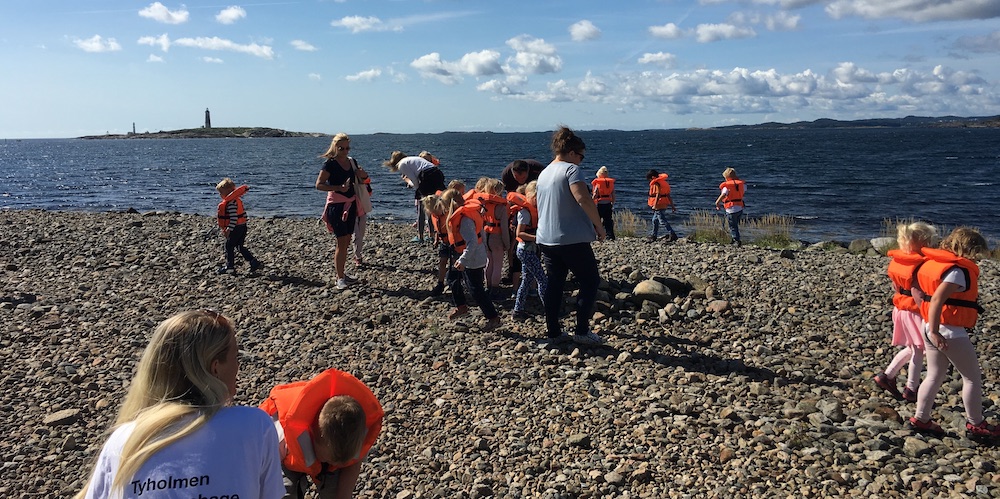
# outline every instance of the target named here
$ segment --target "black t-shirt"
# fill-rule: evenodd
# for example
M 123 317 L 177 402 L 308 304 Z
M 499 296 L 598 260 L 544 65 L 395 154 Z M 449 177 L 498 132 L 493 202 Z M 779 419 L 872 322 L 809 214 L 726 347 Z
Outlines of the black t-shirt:
M 349 191 L 339 193 L 349 198 L 355 195 L 355 190 L 354 179 L 355 175 L 353 165 L 357 164 L 352 158 L 348 158 L 352 165 L 350 169 L 346 170 L 334 159 L 326 159 L 322 169 L 330 174 L 327 180 L 327 185 L 339 186 L 344 184 L 348 179 L 352 180 Z
M 514 177 L 513 169 L 514 163 L 510 162 L 503 170 L 501 176 L 501 180 L 504 185 L 505 190 L 509 192 L 515 192 L 520 185 Z M 528 176 L 525 182 L 525 184 L 534 180 L 537 180 L 541 171 L 546 167 L 536 160 L 532 159 L 526 159 L 524 160 L 528 165 Z

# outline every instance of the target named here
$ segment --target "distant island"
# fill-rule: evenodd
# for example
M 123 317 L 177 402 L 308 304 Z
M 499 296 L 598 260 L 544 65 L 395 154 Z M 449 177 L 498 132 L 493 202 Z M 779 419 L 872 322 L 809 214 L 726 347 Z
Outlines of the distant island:
M 861 128 L 1000 128 L 1000 115 L 985 117 L 959 117 L 955 116 L 933 117 L 908 116 L 903 118 L 878 118 L 855 120 L 818 119 L 813 121 L 804 121 L 789 123 L 769 122 L 751 125 L 738 125 L 698 128 L 689 128 L 689 130 L 773 129 L 787 129 L 791 130 L 808 129 Z M 294 132 L 280 129 L 264 127 L 201 127 L 197 128 L 165 131 L 137 133 L 96 135 L 79 137 L 81 139 L 142 139 L 187 138 L 269 138 L 292 137 L 330 137 L 330 133 Z M 445 132 L 448 133 L 493 133 L 485 130 L 485 132 Z M 396 135 L 380 132 L 375 134 Z
M 187 138 L 260 138 L 283 137 L 326 137 L 330 134 L 303 132 L 295 132 L 272 128 L 262 127 L 213 127 L 209 128 L 201 127 L 200 128 L 138 133 L 96 135 L 79 137 L 81 139 L 142 139 Z

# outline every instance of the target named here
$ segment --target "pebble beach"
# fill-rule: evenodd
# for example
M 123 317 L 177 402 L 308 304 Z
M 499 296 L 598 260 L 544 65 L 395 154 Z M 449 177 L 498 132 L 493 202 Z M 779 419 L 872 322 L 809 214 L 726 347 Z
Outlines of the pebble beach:
M 594 244 L 603 278 L 593 327 L 608 343 L 599 347 L 545 344 L 542 315 L 518 323 L 509 317 L 513 299 L 498 300 L 504 323 L 495 331 L 480 333 L 484 320 L 477 308 L 460 322 L 449 322 L 450 295 L 431 297 L 438 259 L 432 247 L 409 242 L 415 231 L 407 224 L 369 224 L 364 268 L 347 267 L 362 282 L 346 290 L 337 290 L 332 258 L 334 239 L 317 219 L 250 218 L 247 245 L 267 267 L 251 276 L 245 263 L 234 276 L 215 274 L 224 254 L 211 217 L 175 213 L 94 213 L 0 210 L 0 380 L 3 386 L 0 497 L 69 497 L 82 486 L 105 439 L 146 342 L 158 322 L 181 310 L 212 308 L 232 319 L 238 332 L 241 365 L 236 404 L 257 405 L 274 385 L 307 378 L 331 366 L 354 374 L 376 393 L 386 412 L 382 433 L 362 470 L 356 497 L 392 499 L 510 497 L 574 498 L 763 497 L 1000 497 L 1000 446 L 966 438 L 958 373 L 950 377 L 936 399 L 934 417 L 950 434 L 940 439 L 913 433 L 903 424 L 915 407 L 876 388 L 870 379 L 891 360 L 891 289 L 885 273 L 888 258 L 876 253 L 821 250 L 819 244 L 796 252 L 689 242 L 649 243 L 639 237 Z M 1000 420 L 999 265 L 981 261 L 980 302 L 987 310 L 972 336 L 983 368 L 985 414 L 992 423 Z M 569 311 L 575 286 L 569 283 L 566 298 Z M 529 310 L 542 312 L 536 299 Z

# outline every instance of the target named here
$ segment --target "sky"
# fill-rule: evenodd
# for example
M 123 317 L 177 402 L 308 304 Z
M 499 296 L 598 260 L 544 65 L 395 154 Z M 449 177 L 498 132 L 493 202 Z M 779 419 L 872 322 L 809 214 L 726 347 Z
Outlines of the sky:
M 259 126 L 318 133 L 435 133 L 447 131 L 527 132 L 552 130 L 561 123 L 577 130 L 667 129 L 813 120 L 917 116 L 990 116 L 1000 114 L 1000 0 L 529 0 L 299 0 L 241 3 L 90 0 L 3 0 L 0 6 L 0 138 L 53 138 L 112 133 L 171 130 L 202 126 L 206 107 L 211 110 L 213 126 Z

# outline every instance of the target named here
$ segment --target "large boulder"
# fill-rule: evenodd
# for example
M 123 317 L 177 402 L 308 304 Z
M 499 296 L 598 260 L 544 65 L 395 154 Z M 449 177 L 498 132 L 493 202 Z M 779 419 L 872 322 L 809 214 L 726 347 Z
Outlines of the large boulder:
M 655 279 L 647 279 L 638 283 L 633 290 L 633 300 L 640 304 L 644 301 L 650 301 L 655 303 L 662 307 L 672 301 L 674 295 L 669 287 Z

